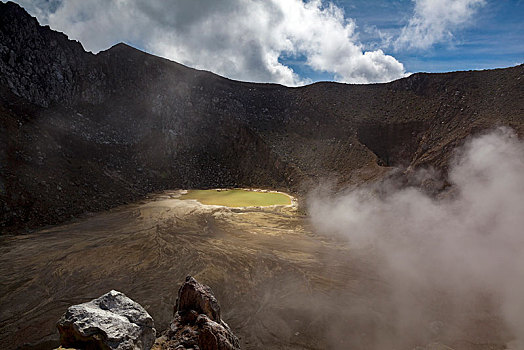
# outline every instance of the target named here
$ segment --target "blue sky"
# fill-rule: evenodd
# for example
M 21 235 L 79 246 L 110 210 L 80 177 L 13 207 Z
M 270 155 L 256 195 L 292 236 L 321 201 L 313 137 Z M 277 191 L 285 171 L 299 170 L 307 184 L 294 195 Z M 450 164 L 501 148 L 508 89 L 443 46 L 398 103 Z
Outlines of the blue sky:
M 406 65 L 407 69 L 415 72 L 420 71 L 440 72 L 456 70 L 461 70 L 495 68 L 513 66 L 524 62 L 524 1 L 510 0 L 500 0 L 498 1 L 489 1 L 479 10 L 470 26 L 455 32 L 455 38 L 452 42 L 436 45 L 426 52 L 398 52 L 397 57 Z
M 193 0 L 189 1 L 133 0 L 108 1 L 104 0 L 16 0 L 41 22 L 81 42 L 86 49 L 95 53 L 119 42 L 124 42 L 151 53 L 197 68 L 209 70 L 233 79 L 262 82 L 274 82 L 286 85 L 301 85 L 320 80 L 332 80 L 351 83 L 366 83 L 391 81 L 415 72 L 439 72 L 514 66 L 524 62 L 524 0 L 322 0 Z
M 384 51 L 392 55 L 405 65 L 406 72 L 444 72 L 462 70 L 473 70 L 508 67 L 524 63 L 524 0 L 501 0 L 499 1 L 487 1 L 477 12 L 470 24 L 454 31 L 452 40 L 437 43 L 427 50 L 394 50 L 389 48 Z M 361 43 L 371 48 L 380 46 L 380 38 L 371 29 L 376 28 L 393 36 L 398 35 L 401 30 L 408 22 L 415 6 L 414 1 L 408 0 L 389 1 L 355 0 L 333 0 L 335 4 L 344 10 L 346 17 L 354 18 L 359 29 L 359 36 Z M 302 64 L 294 64 L 291 60 L 289 64 L 297 71 L 315 78 L 315 80 L 331 80 L 332 76 L 328 73 L 321 73 L 313 71 Z

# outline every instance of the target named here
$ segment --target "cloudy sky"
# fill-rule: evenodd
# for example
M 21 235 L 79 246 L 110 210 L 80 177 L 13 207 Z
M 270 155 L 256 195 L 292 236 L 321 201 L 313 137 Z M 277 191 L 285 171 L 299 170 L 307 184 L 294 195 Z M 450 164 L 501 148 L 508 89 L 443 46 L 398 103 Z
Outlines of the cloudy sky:
M 402 77 L 412 72 L 436 72 L 513 66 L 524 62 L 524 0 L 266 0 L 15 0 L 43 24 L 47 24 L 81 42 L 86 49 L 95 53 L 106 49 L 121 41 L 145 51 L 197 68 L 209 70 L 233 79 L 261 82 L 275 82 L 290 86 L 301 85 L 320 80 L 330 80 L 352 83 L 386 82 Z

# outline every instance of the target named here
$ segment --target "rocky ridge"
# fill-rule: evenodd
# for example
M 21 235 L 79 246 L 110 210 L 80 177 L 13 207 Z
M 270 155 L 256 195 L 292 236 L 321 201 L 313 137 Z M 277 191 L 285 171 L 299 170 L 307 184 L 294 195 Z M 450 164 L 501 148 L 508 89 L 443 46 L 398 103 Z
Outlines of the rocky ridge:
M 470 136 L 501 125 L 512 127 L 520 137 L 524 131 L 522 99 L 524 66 L 493 70 L 432 74 L 420 73 L 386 84 L 354 85 L 331 83 L 317 83 L 296 89 L 273 84 L 257 84 L 234 81 L 144 53 L 122 43 L 95 55 L 84 51 L 80 43 L 70 40 L 63 34 L 41 26 L 17 4 L 0 2 L 0 228 L 2 232 L 20 232 L 68 220 L 84 213 L 102 210 L 144 197 L 148 193 L 175 188 L 252 187 L 276 189 L 301 195 L 325 180 L 344 186 L 376 180 L 396 168 L 432 167 L 445 173 L 454 148 Z

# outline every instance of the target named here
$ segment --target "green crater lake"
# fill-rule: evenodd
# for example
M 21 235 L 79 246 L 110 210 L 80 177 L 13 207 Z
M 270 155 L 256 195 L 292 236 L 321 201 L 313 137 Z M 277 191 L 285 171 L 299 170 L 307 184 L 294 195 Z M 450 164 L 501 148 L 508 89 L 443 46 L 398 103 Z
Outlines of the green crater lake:
M 208 205 L 218 205 L 230 207 L 268 206 L 275 205 L 288 205 L 292 204 L 290 197 L 282 193 L 268 192 L 262 192 L 239 189 L 221 190 L 211 189 L 213 190 L 189 190 L 187 194 L 183 194 L 179 199 L 194 199 L 203 204 Z

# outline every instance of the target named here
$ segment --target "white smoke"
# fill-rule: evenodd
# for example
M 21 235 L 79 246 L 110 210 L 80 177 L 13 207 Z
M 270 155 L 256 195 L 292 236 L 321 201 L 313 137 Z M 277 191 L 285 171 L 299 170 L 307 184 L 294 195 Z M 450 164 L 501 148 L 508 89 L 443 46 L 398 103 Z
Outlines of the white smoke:
M 493 303 L 495 312 L 502 317 L 504 325 L 514 337 L 511 348 L 524 350 L 524 145 L 510 129 L 502 128 L 471 140 L 458 151 L 449 173 L 453 188 L 444 199 L 435 199 L 414 188 L 402 188 L 389 184 L 378 192 L 376 186 L 357 189 L 338 195 L 316 195 L 308 202 L 312 220 L 318 232 L 343 236 L 354 251 L 363 250 L 374 252 L 378 265 L 377 271 L 390 287 L 390 301 L 396 305 L 397 318 L 396 323 L 400 333 L 408 329 L 416 331 L 421 314 L 431 307 L 428 300 L 421 302 L 419 297 L 438 291 L 444 293 L 448 301 L 458 309 L 482 296 L 488 296 Z

